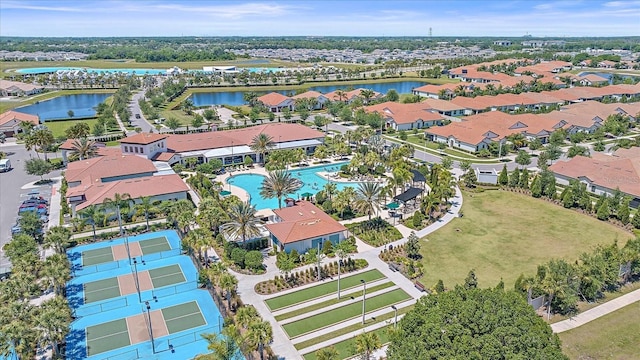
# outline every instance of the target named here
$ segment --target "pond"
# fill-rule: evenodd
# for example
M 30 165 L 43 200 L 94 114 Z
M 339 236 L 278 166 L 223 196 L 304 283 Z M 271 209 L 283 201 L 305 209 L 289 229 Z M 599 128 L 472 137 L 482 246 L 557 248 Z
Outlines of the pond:
M 327 93 L 338 89 L 359 88 L 364 88 L 373 90 L 380 93 L 384 94 L 391 89 L 395 89 L 399 94 L 407 93 L 411 93 L 413 88 L 425 85 L 425 83 L 417 81 L 397 81 L 399 82 L 375 83 L 356 84 L 334 85 L 322 85 L 310 87 L 309 90 L 314 90 L 323 93 Z M 192 94 L 190 98 L 195 106 L 226 105 L 237 106 L 246 104 L 243 98 L 244 91 L 230 91 L 226 92 L 205 92 Z M 292 90 L 280 90 L 276 92 L 286 95 L 292 95 Z M 259 97 L 271 91 L 255 91 Z
M 41 121 L 46 121 L 58 119 L 69 119 L 68 113 L 70 109 L 74 114 L 73 118 L 83 118 L 92 117 L 96 115 L 95 107 L 113 94 L 109 93 L 96 93 L 94 94 L 83 94 L 65 95 L 57 97 L 31 105 L 17 108 L 16 111 L 39 116 Z

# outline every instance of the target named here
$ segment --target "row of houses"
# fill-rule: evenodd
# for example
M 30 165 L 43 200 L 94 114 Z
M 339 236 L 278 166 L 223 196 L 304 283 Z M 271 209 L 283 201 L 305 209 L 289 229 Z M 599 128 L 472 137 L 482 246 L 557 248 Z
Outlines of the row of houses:
M 492 142 L 501 142 L 511 135 L 521 134 L 528 140 L 539 139 L 544 145 L 552 133 L 559 129 L 565 129 L 570 134 L 579 132 L 592 133 L 602 126 L 609 115 L 620 114 L 627 116 L 633 121 L 638 121 L 638 114 L 640 114 L 640 103 L 615 103 L 605 104 L 594 100 L 562 106 L 559 111 L 554 111 L 544 114 L 520 114 L 514 115 L 503 112 L 487 112 L 469 116 L 458 122 L 453 122 L 444 126 L 432 127 L 425 130 L 425 135 L 429 140 L 446 144 L 450 147 L 472 152 L 476 152 L 488 148 Z
M 292 111 L 295 110 L 296 100 L 305 99 L 314 99 L 312 110 L 322 109 L 328 101 L 351 103 L 357 99 L 362 99 L 367 101 L 381 99 L 384 95 L 380 93 L 366 89 L 359 88 L 349 91 L 336 90 L 325 94 L 315 91 L 308 91 L 291 97 L 275 92 L 268 93 L 257 98 L 257 101 L 261 103 L 265 106 L 272 112 L 281 112 L 286 108 Z M 363 97 L 363 91 L 371 91 L 371 96 L 368 98 Z
M 0 97 L 17 96 L 29 96 L 34 95 L 40 93 L 44 90 L 43 86 L 36 85 L 20 82 L 0 79 Z

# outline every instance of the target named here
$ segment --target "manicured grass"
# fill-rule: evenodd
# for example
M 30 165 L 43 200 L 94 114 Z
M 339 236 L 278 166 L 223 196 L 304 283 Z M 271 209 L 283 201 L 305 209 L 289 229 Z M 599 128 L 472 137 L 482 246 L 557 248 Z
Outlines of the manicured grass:
M 639 354 L 640 334 L 640 302 L 636 302 L 584 325 L 569 331 L 558 334 L 562 342 L 563 352 L 572 359 L 637 359 Z
M 66 120 L 52 121 L 48 121 L 44 123 L 52 132 L 54 137 L 58 138 L 59 137 L 66 137 L 65 132 L 66 129 L 78 123 L 85 123 L 89 125 L 92 130 L 94 126 L 97 122 L 97 119 L 91 118 L 92 119 L 76 120 Z
M 275 317 L 276 321 L 281 321 L 287 319 L 310 312 L 319 309 L 343 302 L 351 300 L 351 297 L 357 297 L 362 296 L 363 291 L 359 291 L 348 295 L 341 294 L 341 298 L 339 301 L 336 296 L 336 298 L 319 303 L 306 307 L 282 314 Z M 390 281 L 385 283 L 375 286 L 368 288 L 367 290 L 371 295 L 371 293 L 396 285 Z
M 335 293 L 337 293 L 337 280 L 332 280 L 334 281 L 324 282 L 321 284 L 291 293 L 272 298 L 265 301 L 268 307 L 273 311 L 280 309 L 306 301 Z M 357 286 L 361 286 L 359 280 L 372 281 L 384 278 L 385 276 L 376 269 L 374 269 L 359 274 L 344 276 L 346 275 L 341 275 L 341 289 L 348 289 Z
M 311 346 L 334 338 L 338 336 L 362 329 L 369 326 L 380 323 L 384 321 L 388 323 L 393 323 L 395 315 L 395 312 L 390 312 L 374 318 L 367 319 L 364 325 L 359 322 L 359 323 L 344 327 L 330 333 L 295 344 L 294 347 L 298 350 L 304 349 Z M 398 309 L 398 316 L 406 313 L 413 309 L 415 305 L 411 305 L 406 307 Z
M 342 341 L 333 345 L 338 352 L 338 359 L 344 359 L 349 358 L 357 354 L 356 349 L 355 340 L 355 336 L 354 338 Z M 389 342 L 389 334 L 388 330 L 391 326 L 387 326 L 373 331 L 378 336 L 380 344 L 383 345 Z M 305 360 L 316 360 L 317 357 L 314 351 L 313 353 L 305 354 L 304 357 Z
M 348 305 L 293 322 L 283 325 L 283 328 L 291 338 L 299 336 L 310 332 L 319 329 L 356 317 L 360 316 L 362 312 L 362 302 L 358 301 Z M 397 289 L 390 292 L 366 299 L 366 313 L 404 301 L 411 297 L 401 289 Z
M 481 287 L 495 286 L 502 278 L 507 288 L 512 288 L 515 280 L 521 273 L 534 275 L 538 266 L 553 258 L 563 258 L 573 263 L 581 253 L 589 251 L 595 244 L 610 244 L 617 239 L 619 245 L 623 246 L 632 235 L 615 226 L 540 199 L 521 194 L 497 190 L 488 190 L 481 193 L 463 192 L 464 203 L 462 209 L 464 217 L 455 219 L 442 228 L 426 237 L 422 244 L 421 251 L 425 274 L 419 281 L 430 287 L 442 278 L 446 287 L 451 288 L 456 284 L 462 284 L 469 270 L 474 269 Z

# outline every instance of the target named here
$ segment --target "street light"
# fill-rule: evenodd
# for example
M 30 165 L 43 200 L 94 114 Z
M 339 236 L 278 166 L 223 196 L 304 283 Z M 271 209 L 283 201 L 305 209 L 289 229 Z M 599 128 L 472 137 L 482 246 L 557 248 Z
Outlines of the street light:
M 366 281 L 362 279 L 360 281 L 363 285 L 363 290 L 362 309 L 362 323 L 364 326 L 365 322 L 365 310 L 366 292 Z
M 140 303 L 142 302 L 141 299 L 141 295 L 139 281 L 137 269 L 137 262 L 136 258 L 133 258 L 134 276 L 135 276 L 134 280 Z
M 123 231 L 125 235 L 125 245 L 129 262 L 130 266 L 131 264 L 131 257 L 129 245 L 128 239 L 128 235 L 126 227 L 123 227 Z
M 394 305 L 391 306 L 391 307 L 394 311 L 395 315 L 394 313 L 394 328 L 397 328 L 397 312 L 398 310 L 396 306 Z
M 150 314 L 150 305 L 148 301 L 145 301 L 145 302 L 147 313 L 149 328 L 149 332 L 151 340 L 153 354 L 155 354 L 156 353 L 155 348 L 154 339 L 153 335 L 151 319 Z

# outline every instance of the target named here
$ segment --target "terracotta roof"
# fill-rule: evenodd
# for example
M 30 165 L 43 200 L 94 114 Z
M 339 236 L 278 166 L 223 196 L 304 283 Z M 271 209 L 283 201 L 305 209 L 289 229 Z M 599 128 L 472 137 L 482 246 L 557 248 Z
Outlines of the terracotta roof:
M 257 100 L 268 106 L 277 106 L 288 100 L 291 100 L 291 98 L 276 92 L 272 92 L 261 96 L 257 98 Z
M 549 170 L 557 174 L 576 179 L 585 178 L 594 184 L 600 186 L 613 190 L 618 188 L 623 192 L 640 198 L 640 178 L 639 174 L 640 166 L 640 158 L 626 158 L 615 160 L 605 161 L 581 156 L 577 156 L 567 161 L 559 161 L 549 167 Z
M 438 99 L 428 98 L 420 102 L 432 109 L 439 111 L 451 111 L 462 110 L 465 108 L 449 101 Z
M 81 186 L 70 188 L 67 197 L 84 194 L 86 201 L 76 206 L 76 210 L 80 210 L 89 206 L 97 204 L 102 204 L 105 199 L 112 198 L 116 194 L 122 194 L 126 193 L 130 195 L 132 199 L 142 197 L 175 194 L 189 191 L 188 187 L 177 173 L 169 175 L 149 176 L 124 180 L 115 181 L 104 183 L 93 184 L 86 186 Z
M 291 98 L 295 99 L 299 99 L 314 98 L 325 97 L 322 93 L 315 91 L 310 91 L 312 90 L 296 95 Z
M 151 161 L 145 158 L 134 155 L 123 155 L 113 155 L 101 156 L 85 160 L 72 162 L 68 164 L 65 176 L 68 182 L 73 182 L 80 181 L 84 184 L 89 184 L 99 182 L 104 178 L 124 176 L 158 171 Z
M 1 126 L 11 121 L 16 120 L 19 124 L 19 122 L 26 121 L 34 124 L 35 125 L 39 125 L 39 118 L 37 115 L 33 115 L 10 110 L 0 114 L 0 126 Z
M 42 89 L 45 87 L 26 83 L 0 79 L 0 89 L 5 89 L 16 88 L 26 92 L 29 91 L 36 89 Z
M 312 139 L 319 139 L 325 137 L 323 133 L 300 124 L 276 123 L 271 123 L 239 129 L 198 133 L 188 134 L 170 134 L 167 140 L 167 146 L 170 151 L 179 152 L 184 152 L 214 149 L 232 146 L 250 145 L 254 137 L 260 133 L 264 133 L 272 137 L 274 142 L 283 142 Z
M 328 215 L 323 211 L 311 203 L 306 201 L 298 201 L 292 206 L 274 210 L 273 211 L 283 222 L 264 225 L 281 243 L 287 244 L 308 239 L 314 239 L 319 237 L 346 231 L 346 227 Z
M 78 139 L 66 139 L 58 148 L 62 150 L 75 150 L 74 145 L 73 147 L 74 142 Z M 110 149 L 117 149 L 118 153 L 121 153 L 120 147 L 114 147 L 106 148 L 104 143 L 100 142 L 94 141 L 95 144 L 98 149 L 99 150 L 104 149 L 108 149 L 105 151 L 110 151 Z
M 384 118 L 391 119 L 397 124 L 408 124 L 413 123 L 419 120 L 428 121 L 432 121 L 443 120 L 443 117 L 439 113 L 430 111 L 430 107 L 426 104 L 422 103 L 418 103 L 406 104 L 394 102 L 385 102 L 383 103 L 365 107 L 365 111 L 370 112 L 375 112 L 380 113 Z
M 120 140 L 121 143 L 132 144 L 145 145 L 153 143 L 164 139 L 168 137 L 168 134 L 148 133 L 138 133 L 140 134 L 132 135 Z
M 344 96 L 341 100 L 337 93 L 338 90 L 333 91 L 325 94 L 324 96 L 328 98 L 329 100 L 334 101 L 345 101 L 343 100 L 350 101 L 357 97 L 361 97 L 361 90 L 371 90 L 369 89 L 362 88 L 358 88 L 350 91 L 344 91 Z M 380 92 L 373 91 L 373 95 L 372 100 L 384 96 Z
M 164 162 L 170 161 L 173 156 L 177 154 L 169 152 L 168 152 L 161 152 L 163 153 L 158 153 L 153 156 L 152 160 L 155 161 L 166 161 Z

